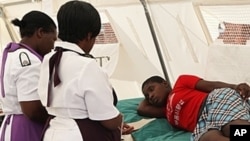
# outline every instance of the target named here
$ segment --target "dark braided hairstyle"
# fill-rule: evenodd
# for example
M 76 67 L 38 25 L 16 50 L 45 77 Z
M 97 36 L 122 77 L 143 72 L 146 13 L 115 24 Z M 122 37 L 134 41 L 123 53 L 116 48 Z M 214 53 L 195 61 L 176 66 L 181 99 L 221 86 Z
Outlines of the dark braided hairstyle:
M 22 20 L 17 19 L 17 18 L 12 20 L 11 23 L 14 25 L 19 27 L 21 38 L 25 37 L 25 36 L 29 37 L 33 35 L 35 31 L 39 28 L 42 28 L 44 32 L 54 32 L 56 28 L 56 25 L 52 18 L 49 17 L 49 16 L 42 12 L 38 11 L 31 11 L 23 16 Z

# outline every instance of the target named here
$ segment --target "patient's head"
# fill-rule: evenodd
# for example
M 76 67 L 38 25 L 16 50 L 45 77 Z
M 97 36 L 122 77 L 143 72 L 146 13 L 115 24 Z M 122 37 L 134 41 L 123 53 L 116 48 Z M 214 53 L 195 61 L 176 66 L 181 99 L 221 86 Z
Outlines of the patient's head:
M 172 90 L 172 89 L 169 83 L 162 78 L 163 77 L 157 76 L 152 76 L 144 81 L 142 85 L 142 91 L 144 95 L 146 100 L 151 104 L 155 106 L 164 106 L 166 104 L 167 98 L 169 94 Z

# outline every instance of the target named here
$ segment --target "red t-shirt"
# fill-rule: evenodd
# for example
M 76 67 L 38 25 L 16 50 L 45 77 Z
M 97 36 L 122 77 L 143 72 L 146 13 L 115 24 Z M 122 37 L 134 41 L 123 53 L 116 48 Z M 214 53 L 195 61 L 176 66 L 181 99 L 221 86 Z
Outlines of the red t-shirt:
M 207 95 L 208 94 L 197 90 L 195 90 L 195 86 L 200 79 L 201 81 L 201 78 L 195 76 L 189 75 L 181 75 L 177 80 L 173 88 L 172 92 L 169 96 L 167 100 L 166 112 L 166 116 L 170 124 L 176 127 L 192 132 L 196 126 L 198 118 L 200 107 L 204 99 Z

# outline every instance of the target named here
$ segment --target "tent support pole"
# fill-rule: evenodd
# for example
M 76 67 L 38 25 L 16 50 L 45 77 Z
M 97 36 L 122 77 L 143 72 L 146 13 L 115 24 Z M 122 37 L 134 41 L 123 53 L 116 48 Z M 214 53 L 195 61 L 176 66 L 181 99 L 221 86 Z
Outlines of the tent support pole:
M 145 13 L 149 26 L 152 36 L 156 49 L 161 65 L 162 69 L 163 72 L 166 80 L 167 82 L 168 80 L 169 84 L 171 84 L 168 75 L 164 61 L 159 45 L 157 38 L 152 22 L 147 6 L 145 0 L 140 0 L 144 8 Z

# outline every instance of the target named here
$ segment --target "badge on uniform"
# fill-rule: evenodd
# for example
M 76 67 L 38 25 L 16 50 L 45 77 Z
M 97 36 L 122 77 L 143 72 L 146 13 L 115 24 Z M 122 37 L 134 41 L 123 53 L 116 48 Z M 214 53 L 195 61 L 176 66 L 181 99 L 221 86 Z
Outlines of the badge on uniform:
M 25 52 L 21 52 L 19 55 L 20 62 L 22 67 L 28 66 L 32 64 L 31 63 L 27 53 Z

